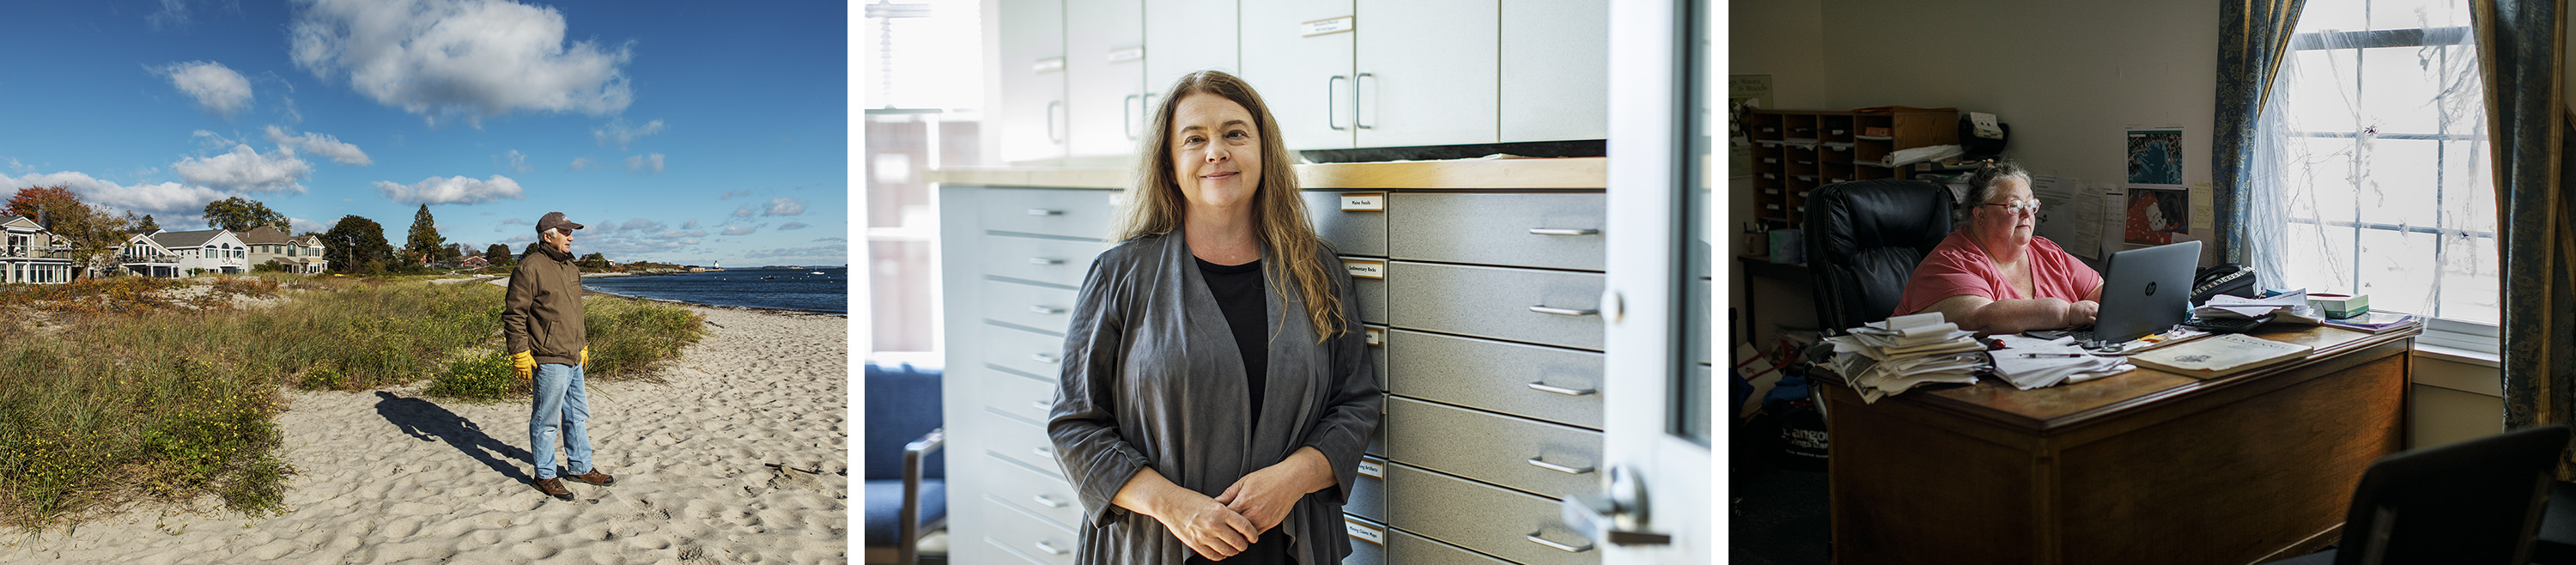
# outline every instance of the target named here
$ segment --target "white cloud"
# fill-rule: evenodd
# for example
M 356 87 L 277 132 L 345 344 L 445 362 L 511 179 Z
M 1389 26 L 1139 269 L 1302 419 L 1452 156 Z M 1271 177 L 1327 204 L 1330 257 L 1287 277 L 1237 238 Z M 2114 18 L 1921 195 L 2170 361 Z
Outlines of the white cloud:
M 523 173 L 532 171 L 534 167 L 526 164 L 526 154 L 517 150 L 513 149 L 494 157 L 496 165 L 506 170 Z M 508 163 L 503 164 L 504 157 Z
M 657 153 L 652 154 L 631 156 L 625 160 L 625 167 L 631 171 L 644 172 L 651 174 L 661 174 L 664 170 L 665 155 Z
M 700 237 L 704 237 L 708 234 L 703 230 L 690 230 L 684 231 L 676 230 L 662 233 L 655 237 L 666 239 L 679 239 Z
M 731 215 L 735 217 L 750 217 L 756 215 L 757 211 L 754 207 L 746 205 L 739 207 Z
M 166 225 L 182 225 L 182 217 L 202 214 L 205 204 L 230 196 L 207 187 L 168 182 L 127 186 L 95 178 L 80 172 L 63 171 L 45 174 L 27 174 L 15 178 L 0 174 L 0 189 L 12 190 L 34 187 L 63 187 L 81 196 L 84 200 L 111 208 L 155 215 L 157 221 Z
M 837 242 L 846 243 L 848 240 L 844 237 L 824 237 L 820 238 L 816 238 L 810 241 L 819 242 Z
M 749 234 L 755 232 L 757 228 L 741 226 L 731 226 L 722 231 L 722 235 L 732 236 Z
M 802 248 L 782 248 L 753 251 L 746 254 L 747 258 L 759 259 L 780 258 L 842 258 L 846 259 L 848 252 L 846 247 L 826 246 L 817 246 Z
M 290 223 L 295 233 L 312 232 L 323 232 L 329 230 L 329 225 L 301 218 L 290 218 Z
M 338 163 L 371 167 L 373 161 L 356 145 L 343 142 L 330 135 L 312 132 L 293 134 L 275 125 L 265 127 L 268 140 L 282 147 L 292 147 L 302 151 L 327 157 Z
M 190 157 L 173 164 L 170 168 L 186 183 L 239 192 L 260 193 L 290 192 L 302 193 L 307 190 L 298 183 L 313 173 L 310 164 L 297 157 L 291 148 L 282 147 L 269 154 L 261 154 L 246 145 L 236 145 L 230 152 L 202 158 Z
M 681 229 L 692 230 L 696 229 L 700 227 L 700 221 L 693 219 L 687 221 L 682 224 Z
M 500 175 L 481 180 L 460 176 L 442 178 L 430 177 L 418 183 L 407 185 L 386 181 L 378 181 L 374 184 L 386 199 L 409 205 L 434 204 L 473 204 L 500 199 L 524 199 L 523 189 L 516 181 Z
M 253 95 L 250 84 L 244 76 L 219 63 L 208 61 L 196 61 L 185 63 L 175 63 L 154 69 L 155 73 L 166 77 L 177 89 L 195 99 L 205 111 L 221 116 L 228 117 L 249 106 Z
M 789 216 L 802 214 L 805 210 L 805 205 L 791 197 L 779 197 L 771 200 L 767 209 L 760 212 L 764 216 Z
M 626 150 L 631 143 L 644 137 L 661 132 L 665 126 L 662 120 L 653 120 L 640 127 L 629 128 L 622 119 L 617 119 L 598 129 L 593 130 L 596 145 L 604 147 L 613 141 L 621 151 Z
M 596 161 L 587 157 L 577 157 L 571 161 L 566 170 L 576 172 L 586 170 L 597 170 L 602 166 Z
M 500 242 L 505 243 L 517 243 L 532 242 L 536 240 L 534 233 L 523 233 L 523 234 L 502 239 Z
M 798 222 L 788 222 L 790 223 L 783 224 L 776 229 L 779 231 L 785 231 L 801 229 L 809 227 L 809 224 Z
M 354 90 L 379 102 L 432 120 L 451 115 L 479 125 L 481 119 L 518 110 L 613 115 L 626 108 L 634 95 L 620 67 L 632 58 L 631 44 L 608 48 L 592 41 L 565 42 L 567 22 L 558 10 L 500 0 L 420 0 L 408 2 L 382 2 L 371 0 L 305 0 L 289 31 L 290 54 L 297 66 L 327 81 L 344 77 Z
M 746 197 L 751 195 L 755 192 L 749 189 L 742 189 L 740 190 L 732 190 L 724 191 L 720 197 L 720 200 L 729 200 L 738 197 Z

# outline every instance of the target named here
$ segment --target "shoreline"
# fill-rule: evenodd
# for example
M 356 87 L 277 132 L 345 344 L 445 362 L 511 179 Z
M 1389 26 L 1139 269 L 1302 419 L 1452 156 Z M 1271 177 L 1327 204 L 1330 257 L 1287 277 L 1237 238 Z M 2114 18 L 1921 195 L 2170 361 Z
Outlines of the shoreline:
M 595 294 L 630 299 L 707 308 L 745 311 L 795 316 L 835 317 L 845 319 L 851 317 L 846 313 L 832 313 L 786 308 L 778 308 L 717 304 L 675 299 L 654 298 L 593 289 L 585 285 L 583 290 L 587 294 Z M 507 276 L 479 276 L 469 279 L 445 279 L 445 281 L 468 282 L 483 282 L 499 285 L 506 285 Z M 600 276 L 585 274 L 584 279 Z M 618 274 L 618 276 L 652 276 Z

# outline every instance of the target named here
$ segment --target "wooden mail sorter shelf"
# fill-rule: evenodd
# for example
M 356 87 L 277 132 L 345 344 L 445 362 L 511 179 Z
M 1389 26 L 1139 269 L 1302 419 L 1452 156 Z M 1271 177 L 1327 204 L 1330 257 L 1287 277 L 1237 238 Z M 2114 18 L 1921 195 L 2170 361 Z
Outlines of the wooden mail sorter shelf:
M 1742 119 L 1752 146 L 1752 190 L 1757 219 L 1774 228 L 1797 227 L 1803 223 L 1806 193 L 1818 187 L 1845 181 L 1902 178 L 1901 169 L 1885 166 L 1886 159 L 1897 150 L 1957 143 L 1958 113 L 1948 110 L 1915 110 L 1875 113 L 1797 110 L 1755 110 Z

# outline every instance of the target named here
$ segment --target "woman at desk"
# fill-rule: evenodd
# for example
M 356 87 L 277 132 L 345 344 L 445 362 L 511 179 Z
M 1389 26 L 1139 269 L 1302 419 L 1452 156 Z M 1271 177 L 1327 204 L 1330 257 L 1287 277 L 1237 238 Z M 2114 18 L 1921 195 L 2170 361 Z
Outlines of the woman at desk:
M 1278 123 L 1253 90 L 1235 76 L 1206 70 L 1179 79 L 1152 114 L 1151 138 L 1113 239 L 1122 241 L 1096 258 L 1078 294 L 1065 343 L 1059 392 L 1047 425 L 1057 460 L 1077 490 L 1085 511 L 1076 560 L 1077 564 L 1338 563 L 1351 551 L 1341 512 L 1379 415 L 1381 402 L 1359 317 L 1354 283 L 1309 224 Z
M 1895 312 L 1899 314 L 1939 312 L 1963 329 L 1994 334 L 2090 325 L 2097 315 L 2103 282 L 2101 275 L 2071 256 L 2056 244 L 2033 234 L 2039 202 L 2031 193 L 2029 173 L 2011 161 L 1997 161 L 1971 174 L 1965 219 L 1917 265 L 1905 287 Z

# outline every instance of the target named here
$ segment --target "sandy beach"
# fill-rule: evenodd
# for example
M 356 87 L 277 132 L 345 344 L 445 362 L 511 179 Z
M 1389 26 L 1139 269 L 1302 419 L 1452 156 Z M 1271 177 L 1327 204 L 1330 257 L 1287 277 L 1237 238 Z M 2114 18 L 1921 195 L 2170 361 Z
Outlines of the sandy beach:
M 0 563 L 701 563 L 846 563 L 849 534 L 846 399 L 848 360 L 845 317 L 689 306 L 714 324 L 707 338 L 658 371 L 659 381 L 592 382 L 590 427 L 598 466 L 619 478 L 613 487 L 566 481 L 576 499 L 557 501 L 528 487 L 526 400 L 488 404 L 421 398 L 414 387 L 354 393 L 296 391 L 278 422 L 285 437 L 284 458 L 298 468 L 284 515 L 257 519 L 218 510 L 210 499 L 189 508 L 135 506 L 118 515 L 36 535 L 14 530 L 0 540 Z

